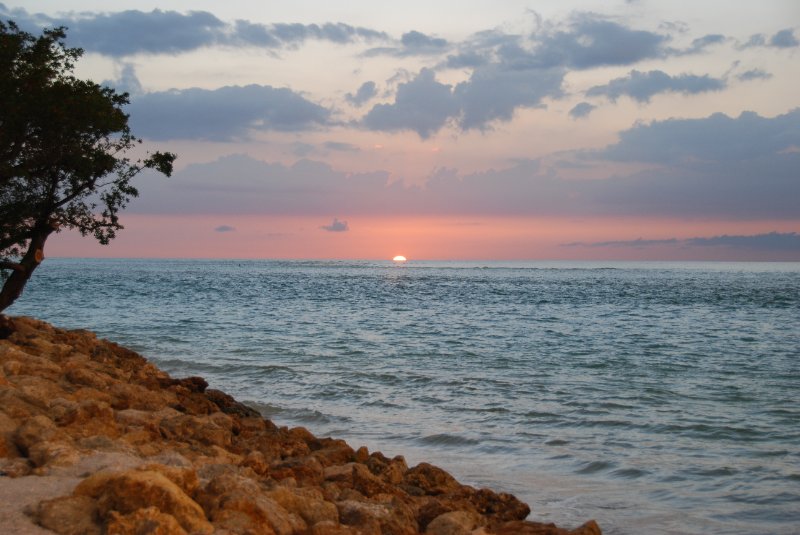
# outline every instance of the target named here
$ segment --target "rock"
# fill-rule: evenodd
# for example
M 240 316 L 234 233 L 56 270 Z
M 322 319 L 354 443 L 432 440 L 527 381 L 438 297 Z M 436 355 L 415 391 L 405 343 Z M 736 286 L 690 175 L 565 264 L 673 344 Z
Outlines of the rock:
M 449 473 L 442 469 L 427 463 L 420 463 L 420 464 L 408 470 L 404 476 L 404 483 L 409 486 L 419 488 L 424 494 L 433 495 L 438 495 L 459 490 L 461 486 Z
M 277 535 L 291 535 L 296 532 L 301 532 L 307 528 L 306 523 L 298 516 L 290 513 L 283 508 L 279 504 L 262 493 L 252 493 L 240 488 L 236 488 L 226 493 L 219 498 L 217 507 L 210 512 L 210 518 L 216 526 L 231 529 L 232 524 L 252 530 L 256 533 L 273 532 Z
M 101 527 L 93 521 L 96 513 L 96 503 L 88 496 L 66 496 L 40 502 L 30 515 L 41 526 L 62 535 L 101 535 Z
M 31 447 L 36 444 L 54 439 L 62 435 L 53 421 L 49 418 L 43 415 L 38 415 L 28 419 L 17 428 L 13 436 L 13 441 L 15 445 L 23 455 L 27 456 Z
M 289 478 L 293 479 L 299 484 L 303 486 L 318 485 L 323 481 L 324 475 L 324 469 L 318 460 L 314 456 L 290 457 L 282 461 L 274 463 L 270 466 L 270 476 L 279 481 Z
M 352 535 L 355 533 L 348 527 L 339 525 L 329 521 L 325 521 L 314 525 L 310 531 L 310 535 Z
M 387 506 L 379 504 L 369 503 L 353 500 L 344 500 L 336 503 L 341 523 L 358 528 L 360 533 L 381 535 L 381 523 L 387 523 L 390 518 L 390 513 Z
M 179 487 L 162 474 L 151 470 L 130 470 L 123 472 L 99 472 L 87 478 L 78 485 L 73 493 L 77 496 L 88 496 L 97 500 L 98 511 L 101 517 L 106 518 L 112 510 L 124 514 L 131 513 L 141 508 L 156 507 L 163 513 L 173 516 L 187 532 L 210 533 L 214 530 L 206 519 L 203 509 L 195 502 Z
M 35 444 L 29 448 L 28 456 L 34 467 L 39 468 L 47 466 L 68 466 L 76 463 L 80 457 L 78 452 L 68 443 L 61 441 L 44 441 Z
M 330 466 L 324 470 L 324 480 L 337 483 L 341 487 L 351 488 L 368 497 L 378 494 L 393 492 L 390 485 L 371 473 L 365 465 L 357 463 L 350 463 L 340 466 Z
M 425 531 L 425 535 L 469 535 L 477 528 L 485 524 L 485 520 L 479 515 L 473 511 L 452 511 L 438 516 L 432 521 L 428 525 Z
M 601 530 L 595 521 L 592 520 L 573 530 L 569 530 L 557 527 L 555 524 L 549 523 L 548 524 L 524 521 L 515 521 L 505 523 L 492 529 L 492 533 L 496 535 L 601 535 Z
M 115 511 L 111 511 L 105 534 L 110 535 L 187 535 L 186 531 L 173 516 L 165 514 L 155 507 L 139 509 L 126 515 L 121 515 Z
M 470 498 L 472 502 L 476 507 L 477 511 L 482 514 L 502 521 L 523 520 L 530 514 L 530 510 L 529 506 L 512 495 L 507 493 L 496 493 L 488 489 L 481 489 Z
M 19 481 L 23 486 L 49 487 L 57 477 L 63 493 L 74 487 L 72 494 L 32 504 L 30 516 L 41 526 L 61 534 L 192 534 L 365 535 L 532 535 L 597 535 L 601 532 L 594 521 L 572 531 L 525 520 L 530 509 L 512 495 L 461 485 L 449 473 L 426 462 L 410 469 L 401 455 L 392 459 L 363 447 L 355 450 L 343 440 L 315 437 L 306 427 L 281 428 L 223 392 L 210 389 L 203 378 L 173 379 L 137 354 L 85 331 L 63 331 L 29 318 L 15 318 L 13 331 L 0 344 L 0 485 L 12 483 L 11 478 L 38 478 Z M 65 477 L 79 482 L 65 485 Z
M 310 491 L 306 492 L 296 489 L 291 489 L 284 487 L 278 487 L 265 494 L 289 512 L 297 515 L 302 518 L 309 526 L 313 526 L 321 522 L 332 522 L 335 526 L 339 524 L 338 508 L 332 503 L 324 501 L 322 493 Z
M 29 475 L 32 471 L 32 466 L 28 459 L 22 458 L 14 458 L 10 459 L 0 459 L 0 477 L 6 477 L 15 478 Z
M 200 486 L 196 471 L 192 467 L 169 466 L 157 463 L 151 463 L 137 467 L 137 470 L 158 472 L 164 476 L 179 487 L 186 495 L 191 496 L 195 494 Z

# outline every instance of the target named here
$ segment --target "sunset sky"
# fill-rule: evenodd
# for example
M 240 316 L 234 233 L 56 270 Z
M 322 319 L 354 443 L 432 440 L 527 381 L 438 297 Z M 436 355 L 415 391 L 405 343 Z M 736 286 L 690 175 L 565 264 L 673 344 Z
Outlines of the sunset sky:
M 671 0 L 407 1 L 400 3 L 298 0 L 291 2 L 38 0 L 0 3 L 0 17 L 36 34 L 45 26 L 68 26 L 68 44 L 86 50 L 76 74 L 131 93 L 131 127 L 149 149 L 174 151 L 180 156 L 172 179 L 143 174 L 138 182 L 140 195 L 123 214 L 124 231 L 106 248 L 76 234 L 62 233 L 50 239 L 48 256 L 292 258 L 437 259 L 655 259 L 800 260 L 800 1 Z

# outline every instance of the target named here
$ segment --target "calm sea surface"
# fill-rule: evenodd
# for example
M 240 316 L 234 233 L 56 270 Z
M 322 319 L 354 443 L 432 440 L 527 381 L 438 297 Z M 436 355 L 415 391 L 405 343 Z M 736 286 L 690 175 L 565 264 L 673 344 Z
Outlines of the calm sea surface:
M 800 264 L 704 263 L 431 263 L 348 262 L 47 259 L 9 314 L 36 316 L 66 328 L 86 328 L 139 351 L 175 376 L 202 375 L 215 387 L 251 403 L 280 425 L 304 425 L 317 435 L 334 436 L 390 455 L 403 454 L 411 464 L 426 460 L 446 468 L 464 482 L 510 492 L 531 504 L 532 518 L 572 527 L 594 517 L 608 533 L 800 533 Z

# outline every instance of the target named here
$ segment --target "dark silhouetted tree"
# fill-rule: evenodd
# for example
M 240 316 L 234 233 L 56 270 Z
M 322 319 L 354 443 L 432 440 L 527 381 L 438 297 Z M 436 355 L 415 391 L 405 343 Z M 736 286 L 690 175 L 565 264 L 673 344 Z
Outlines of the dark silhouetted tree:
M 142 142 L 130 133 L 127 116 L 121 108 L 129 102 L 129 95 L 87 80 L 80 80 L 73 75 L 74 64 L 84 51 L 66 47 L 64 28 L 47 29 L 39 36 L 30 35 L 11 21 L 0 24 L 0 267 L 3 287 L 0 291 L 0 313 L 16 300 L 34 271 L 43 260 L 45 243 L 52 233 L 65 229 L 77 229 L 83 236 L 92 235 L 102 244 L 107 244 L 122 227 L 118 219 L 119 212 L 138 192 L 130 181 L 144 169 L 152 169 L 170 176 L 175 155 L 165 152 L 146 153 L 142 159 L 131 159 L 128 154 Z

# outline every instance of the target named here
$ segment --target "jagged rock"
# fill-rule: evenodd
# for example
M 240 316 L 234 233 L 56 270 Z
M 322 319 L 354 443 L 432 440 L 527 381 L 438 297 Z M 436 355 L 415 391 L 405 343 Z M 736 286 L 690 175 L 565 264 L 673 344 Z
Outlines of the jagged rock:
M 132 513 L 138 509 L 156 506 L 161 512 L 173 516 L 184 529 L 190 532 L 211 533 L 213 529 L 206 519 L 203 509 L 195 502 L 178 486 L 161 473 L 149 470 L 131 470 L 123 472 L 99 472 L 87 478 L 78 485 L 73 493 L 77 496 L 88 496 L 97 500 L 98 512 L 102 518 L 107 518 L 112 510 L 124 514 Z
M 115 511 L 111 511 L 105 532 L 108 535 L 187 535 L 186 531 L 173 516 L 165 514 L 155 507 L 141 508 L 126 515 L 119 514 Z
M 53 421 L 45 415 L 38 415 L 28 419 L 18 427 L 14 433 L 13 438 L 14 444 L 24 456 L 28 456 L 30 448 L 35 444 L 55 439 L 63 435 Z
M 29 448 L 28 457 L 35 468 L 42 468 L 46 466 L 68 466 L 76 463 L 79 459 L 79 455 L 78 451 L 65 441 L 45 441 L 36 443 Z
M 318 460 L 312 456 L 304 456 L 288 458 L 278 462 L 273 463 L 270 467 L 270 475 L 275 479 L 280 481 L 288 478 L 292 478 L 299 484 L 303 486 L 318 485 L 323 481 L 324 475 L 324 469 Z
M 137 467 L 137 470 L 158 472 L 175 484 L 188 496 L 192 496 L 196 493 L 200 486 L 196 471 L 190 467 L 173 466 L 157 463 L 151 463 Z
M 461 486 L 452 475 L 441 469 L 428 463 L 420 463 L 420 464 L 408 470 L 404 477 L 404 483 L 409 486 L 419 489 L 425 494 L 432 495 L 438 495 L 459 490 Z
M 319 491 L 314 492 L 313 490 L 305 492 L 298 489 L 291 489 L 284 487 L 278 487 L 265 494 L 289 512 L 297 515 L 302 518 L 309 526 L 314 526 L 321 522 L 331 522 L 338 526 L 339 520 L 337 507 L 332 503 L 324 501 L 322 493 Z
M 387 523 L 391 517 L 388 508 L 384 505 L 353 500 L 344 500 L 336 503 L 341 523 L 358 528 L 360 533 L 381 535 L 381 523 Z
M 299 516 L 289 512 L 263 493 L 252 493 L 240 488 L 235 488 L 221 496 L 217 503 L 217 507 L 211 510 L 209 516 L 216 526 L 229 528 L 233 520 L 239 527 L 245 519 L 241 515 L 246 517 L 248 528 L 260 533 L 267 529 L 279 535 L 290 535 L 307 529 L 306 523 Z
M 549 523 L 548 524 L 531 522 L 519 521 L 508 522 L 493 528 L 491 532 L 495 535 L 601 535 L 601 530 L 595 521 L 592 520 L 573 530 L 569 530 L 557 527 L 555 524 Z
M 593 521 L 573 531 L 527 521 L 528 506 L 510 495 L 461 485 L 448 472 L 424 462 L 410 469 L 401 455 L 392 459 L 361 446 L 356 451 L 343 440 L 315 437 L 308 429 L 279 427 L 225 393 L 208 388 L 203 378 L 174 379 L 137 354 L 85 331 L 63 331 L 29 318 L 15 318 L 14 331 L 0 343 L 0 485 L 14 477 L 40 477 L 45 486 L 48 477 L 68 473 L 81 480 L 70 495 L 43 501 L 31 509 L 31 519 L 60 534 L 95 534 L 186 533 L 310 535 L 459 535 L 597 535 L 601 532 Z
M 471 497 L 471 501 L 476 507 L 478 512 L 482 514 L 502 521 L 523 520 L 530 514 L 530 510 L 529 506 L 512 495 L 507 493 L 496 493 L 488 489 L 481 489 Z
M 101 535 L 101 526 L 94 521 L 97 510 L 96 502 L 88 496 L 75 496 L 71 495 L 41 502 L 30 514 L 39 525 L 62 535 Z
M 485 519 L 473 511 L 454 511 L 442 514 L 428 524 L 424 534 L 428 535 L 470 535 L 477 528 L 485 524 Z

